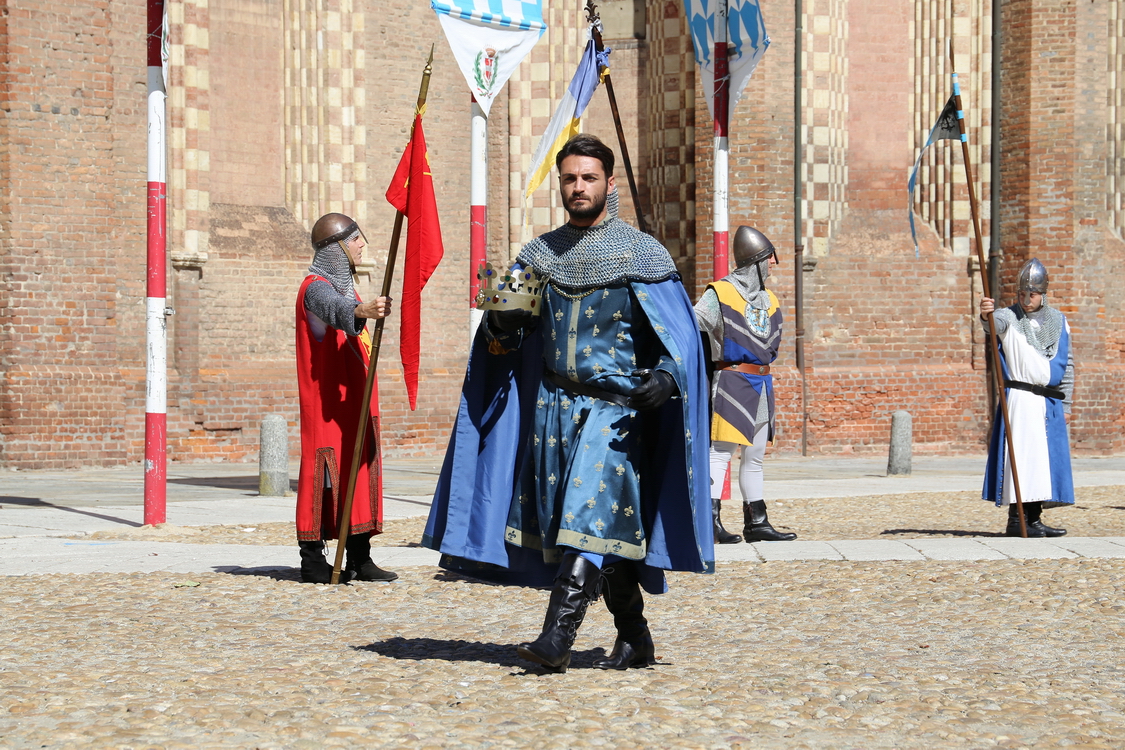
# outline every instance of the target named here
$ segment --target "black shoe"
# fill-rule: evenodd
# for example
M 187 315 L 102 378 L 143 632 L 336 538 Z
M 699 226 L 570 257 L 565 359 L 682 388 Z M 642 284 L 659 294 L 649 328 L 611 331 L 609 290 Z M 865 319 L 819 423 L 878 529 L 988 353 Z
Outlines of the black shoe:
M 643 615 L 644 603 L 634 563 L 630 561 L 618 561 L 605 568 L 603 575 L 604 595 L 607 607 L 613 615 L 618 634 L 611 652 L 608 656 L 593 663 L 594 668 L 622 670 L 638 667 L 647 667 L 655 663 L 654 646 L 646 620 Z
M 324 555 L 325 546 L 323 541 L 298 541 L 301 560 L 301 578 L 303 582 L 310 583 L 326 584 L 330 583 L 334 565 L 328 563 Z
M 380 568 L 372 560 L 370 554 L 370 536 L 366 534 L 350 535 L 346 540 L 345 547 L 347 555 L 346 569 L 350 574 L 352 580 L 371 582 L 377 581 L 386 582 L 395 580 L 399 577 L 397 573 Z
M 727 531 L 723 526 L 721 521 L 720 512 L 721 498 L 712 498 L 712 512 L 713 522 L 714 542 L 720 544 L 732 544 L 742 542 L 742 537 L 736 534 Z
M 534 642 L 518 644 L 517 652 L 520 657 L 542 665 L 555 672 L 565 672 L 570 663 L 572 646 L 589 604 L 597 599 L 601 581 L 601 572 L 597 566 L 576 553 L 566 553 L 564 557 L 552 590 L 542 632 Z
M 762 541 L 790 541 L 796 539 L 797 535 L 791 532 L 780 532 L 773 528 L 768 519 L 765 501 L 760 500 L 743 504 L 744 515 L 744 523 L 743 536 L 747 542 Z
M 1041 517 L 1043 506 L 1043 502 L 1027 503 L 1026 506 L 1028 516 L 1029 536 L 1033 527 L 1038 535 L 1050 538 L 1060 537 L 1066 535 L 1066 529 L 1060 528 L 1050 527 L 1041 522 Z

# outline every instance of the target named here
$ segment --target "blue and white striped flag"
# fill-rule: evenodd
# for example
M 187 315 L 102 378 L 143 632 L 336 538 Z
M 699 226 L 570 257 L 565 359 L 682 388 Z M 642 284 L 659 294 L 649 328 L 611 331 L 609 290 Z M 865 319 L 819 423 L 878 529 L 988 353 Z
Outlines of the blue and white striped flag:
M 525 200 L 526 202 L 546 178 L 554 166 L 555 157 L 567 140 L 579 133 L 581 119 L 601 79 L 600 69 L 608 67 L 609 48 L 598 54 L 592 37 L 587 44 L 577 70 L 538 144 L 525 179 Z
M 437 14 L 453 53 L 473 95 L 487 116 L 492 102 L 508 79 L 546 30 L 542 12 L 542 0 L 431 0 L 431 7 Z
M 913 197 L 917 179 L 917 175 L 921 160 L 927 148 L 938 140 L 967 140 L 967 135 L 961 134 L 958 119 L 963 118 L 963 113 L 958 111 L 956 107 L 956 96 L 959 92 L 959 86 L 956 80 L 956 74 L 953 74 L 955 94 L 951 95 L 938 117 L 919 153 L 908 181 L 908 213 L 911 231 L 917 258 L 919 254 L 915 225 Z
M 727 42 L 732 46 L 728 50 L 728 66 L 730 81 L 730 96 L 729 111 L 733 113 L 745 87 L 770 43 L 760 8 L 758 0 L 728 0 Z M 709 111 L 714 116 L 714 83 L 715 11 L 719 0 L 684 0 L 696 61 L 701 70 L 701 79 Z

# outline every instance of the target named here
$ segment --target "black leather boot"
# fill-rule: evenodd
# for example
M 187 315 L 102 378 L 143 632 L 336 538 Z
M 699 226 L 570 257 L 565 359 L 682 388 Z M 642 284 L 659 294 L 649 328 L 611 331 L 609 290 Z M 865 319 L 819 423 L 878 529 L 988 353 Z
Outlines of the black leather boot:
M 762 541 L 791 541 L 798 537 L 795 533 L 787 532 L 780 532 L 773 528 L 768 519 L 765 501 L 760 500 L 743 504 L 744 515 L 744 523 L 743 536 L 747 542 Z
M 362 581 L 392 581 L 398 579 L 398 574 L 378 567 L 373 561 L 370 555 L 370 537 L 367 533 L 366 534 L 349 535 L 345 544 L 347 559 L 345 570 L 349 572 L 351 579 Z
M 1042 502 L 1024 503 L 1025 510 L 1027 514 L 1027 520 L 1028 536 L 1053 538 L 1063 536 L 1067 533 L 1066 529 L 1050 527 L 1043 524 L 1041 520 L 1042 508 Z M 1017 534 L 1018 532 L 1018 519 L 1017 521 Z
M 331 576 L 333 569 L 333 565 L 327 562 L 324 552 L 325 546 L 323 541 L 298 541 L 301 560 L 301 577 L 303 582 L 327 584 L 331 582 Z
M 715 543 L 724 544 L 730 544 L 742 542 L 742 537 L 736 534 L 727 531 L 723 526 L 721 520 L 720 512 L 721 498 L 712 498 L 712 509 L 714 540 Z
M 517 652 L 520 657 L 542 665 L 557 673 L 565 672 L 570 663 L 572 646 L 589 604 L 597 599 L 602 576 L 598 567 L 576 553 L 566 553 L 564 557 L 552 590 L 542 632 L 534 642 L 518 644 Z
M 1016 503 L 1011 503 L 1008 507 L 1008 519 L 1005 531 L 1005 535 L 1011 537 L 1022 537 L 1019 517 L 1018 506 Z M 1037 536 L 1031 527 L 1029 517 L 1028 519 L 1028 539 Z M 1030 504 L 1024 502 L 1023 506 L 1026 512 Z M 1037 535 L 1041 537 L 1045 535 L 1041 533 Z
M 635 565 L 632 561 L 617 561 L 603 570 L 604 597 L 607 607 L 613 616 L 618 635 L 611 652 L 608 656 L 593 663 L 594 668 L 623 670 L 633 667 L 646 667 L 655 663 L 654 646 L 646 620 L 643 615 L 644 603 Z

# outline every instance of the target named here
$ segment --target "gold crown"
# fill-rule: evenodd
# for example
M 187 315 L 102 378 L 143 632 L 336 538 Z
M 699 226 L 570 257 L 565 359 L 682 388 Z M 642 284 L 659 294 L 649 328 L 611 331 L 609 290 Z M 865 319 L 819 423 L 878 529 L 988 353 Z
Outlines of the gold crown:
M 533 269 L 526 268 L 513 272 L 512 270 L 502 271 L 493 266 L 492 262 L 487 262 L 478 267 L 477 276 L 481 283 L 481 287 L 475 299 L 477 308 L 483 310 L 525 309 L 536 315 L 540 315 L 542 304 L 543 281 Z

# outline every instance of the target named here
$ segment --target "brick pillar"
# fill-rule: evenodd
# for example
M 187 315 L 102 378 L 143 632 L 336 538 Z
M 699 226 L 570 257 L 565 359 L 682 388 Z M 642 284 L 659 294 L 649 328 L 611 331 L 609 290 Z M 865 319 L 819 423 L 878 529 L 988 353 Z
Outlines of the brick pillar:
M 1110 4 L 1049 0 L 1010 0 L 1004 4 L 1002 149 L 1002 228 L 1005 250 L 1001 288 L 1005 304 L 1015 300 L 1018 269 L 1029 257 L 1039 257 L 1050 273 L 1049 302 L 1066 314 L 1071 327 L 1077 381 L 1071 430 L 1072 447 L 1079 452 L 1120 450 L 1124 443 L 1121 426 L 1124 422 L 1118 391 L 1125 370 L 1113 340 L 1122 320 L 1117 278 L 1125 256 L 1125 248 L 1112 230 L 1113 216 L 1108 196 L 1106 126 L 1110 116 L 1108 60 L 1112 58 Z

